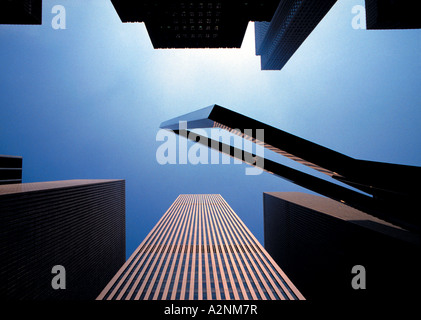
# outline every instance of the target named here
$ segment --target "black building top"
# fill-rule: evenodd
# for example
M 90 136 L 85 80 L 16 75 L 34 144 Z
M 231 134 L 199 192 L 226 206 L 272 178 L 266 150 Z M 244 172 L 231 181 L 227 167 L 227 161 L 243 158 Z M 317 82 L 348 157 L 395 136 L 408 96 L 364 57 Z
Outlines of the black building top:
M 0 155 L 0 185 L 5 184 L 13 184 L 22 182 L 22 168 L 23 158 L 20 156 Z
M 144 22 L 153 45 L 154 49 L 161 48 L 240 48 L 249 21 L 270 21 L 279 1 L 273 0 L 192 0 L 188 1 L 184 0 L 145 0 L 141 1 L 111 0 L 122 22 Z
M 42 0 L 2 0 L 0 3 L 0 24 L 21 24 L 42 25 Z
M 421 28 L 421 20 L 419 17 L 419 2 L 411 0 L 398 0 L 400 1 L 392 0 L 365 0 L 366 14 L 366 26 L 368 30 L 373 29 L 410 29 Z

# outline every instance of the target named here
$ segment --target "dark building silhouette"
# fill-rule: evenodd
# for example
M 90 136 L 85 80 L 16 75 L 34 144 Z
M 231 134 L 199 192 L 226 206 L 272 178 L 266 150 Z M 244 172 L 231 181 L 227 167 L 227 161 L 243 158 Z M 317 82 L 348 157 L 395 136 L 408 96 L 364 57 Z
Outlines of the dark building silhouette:
M 42 0 L 4 0 L 0 2 L 0 24 L 18 24 L 41 25 L 42 23 Z
M 368 30 L 373 29 L 408 29 L 421 28 L 421 20 L 419 16 L 419 2 L 412 0 L 365 0 L 366 16 L 366 27 Z
M 372 215 L 409 230 L 420 233 L 421 227 L 421 217 L 414 208 L 419 208 L 418 197 L 420 188 L 416 182 L 421 180 L 421 167 L 401 165 L 356 159 L 327 148 L 217 105 L 213 105 L 161 123 L 161 128 L 169 129 L 193 141 L 197 142 L 241 160 L 253 166 L 258 165 L 266 171 L 277 175 L 303 187 Z M 216 128 L 225 129 L 257 143 L 261 144 L 266 148 L 323 173 L 330 177 L 331 181 L 319 178 L 259 156 L 192 132 L 187 129 L 198 128 Z M 259 140 L 256 129 L 262 129 L 264 133 L 264 141 Z M 179 121 L 186 121 L 186 129 L 179 129 Z M 357 190 L 338 185 L 337 180 Z M 254 131 L 246 134 L 246 129 Z
M 0 296 L 2 300 L 72 300 L 95 299 L 104 287 L 125 261 L 125 180 L 68 180 L 60 181 L 0 185 Z M 53 289 L 52 282 L 54 275 L 51 270 L 57 265 L 65 268 L 65 289 Z
M 22 166 L 23 158 L 19 156 L 0 155 L 0 185 L 4 184 L 8 184 L 21 183 L 22 181 Z
M 111 0 L 122 22 L 144 22 L 154 48 L 240 48 L 249 21 L 270 21 L 279 1 L 271 0 L 193 0 L 189 1 L 181 0 L 143 0 L 139 1 L 123 0 Z
M 419 295 L 415 294 L 420 285 L 420 236 L 328 198 L 309 194 L 294 192 L 268 192 L 263 195 L 264 205 L 264 247 L 301 291 L 308 300 L 336 300 L 347 301 L 357 299 L 369 301 L 413 301 Z M 353 289 L 352 280 L 357 274 L 351 271 L 356 264 L 365 268 L 365 289 Z
M 236 214 L 219 194 L 195 195 L 178 195 L 178 197 L 139 246 L 98 297 L 97 300 L 295 300 L 304 298 L 294 285 L 274 261 Z
M 255 22 L 255 35 L 256 55 L 261 55 L 261 70 L 281 70 L 291 57 L 332 7 L 336 2 L 336 0 L 287 0 L 280 2 L 270 22 L 263 21 L 261 22 Z

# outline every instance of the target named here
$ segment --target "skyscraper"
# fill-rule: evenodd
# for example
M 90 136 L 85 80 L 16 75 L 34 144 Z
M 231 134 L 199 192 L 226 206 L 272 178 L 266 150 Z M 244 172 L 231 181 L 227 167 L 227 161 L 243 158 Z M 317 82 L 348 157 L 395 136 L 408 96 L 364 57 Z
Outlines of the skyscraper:
M 240 219 L 220 195 L 210 194 L 208 195 L 179 195 L 178 197 L 135 251 L 104 289 L 97 299 L 103 300 L 227 300 L 305 299 Z
M 270 22 L 255 22 L 256 46 L 256 55 L 261 55 L 261 70 L 280 70 L 287 62 L 336 2 L 336 0 L 287 0 L 280 2 Z
M 42 22 L 42 0 L 6 0 L 0 2 L 0 24 L 21 24 L 40 25 Z
M 0 184 L 13 184 L 22 182 L 22 164 L 23 160 L 22 157 L 18 156 L 0 155 Z
M 77 300 L 94 299 L 125 261 L 125 180 L 68 180 L 46 182 L 0 185 L 0 298 L 8 300 Z M 53 287 L 52 282 L 56 274 L 53 273 L 55 265 L 60 268 L 60 288 Z
M 315 195 L 297 192 L 264 192 L 264 244 L 268 252 L 299 288 L 308 300 L 324 300 L 328 295 L 332 299 L 344 301 L 351 298 L 370 301 L 383 299 L 397 301 L 416 299 L 416 295 L 410 294 L 417 291 L 420 285 L 420 235 L 416 234 L 333 200 Z M 365 289 L 355 289 L 352 285 L 352 281 L 356 274 L 351 272 L 354 266 L 362 266 L 365 270 Z
M 139 1 L 123 0 L 111 0 L 122 22 L 144 22 L 154 48 L 240 48 L 249 21 L 270 21 L 280 0 L 193 0 L 189 1 L 183 0 L 143 0 Z

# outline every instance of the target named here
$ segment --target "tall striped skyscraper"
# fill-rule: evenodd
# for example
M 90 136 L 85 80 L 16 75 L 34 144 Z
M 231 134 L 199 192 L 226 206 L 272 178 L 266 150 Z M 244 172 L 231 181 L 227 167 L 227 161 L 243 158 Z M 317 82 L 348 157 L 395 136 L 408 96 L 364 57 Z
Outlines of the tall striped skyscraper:
M 258 300 L 290 300 L 305 299 L 227 203 L 220 195 L 210 194 L 208 195 L 180 195 L 170 207 L 140 245 L 104 289 L 97 299 L 122 300 Z

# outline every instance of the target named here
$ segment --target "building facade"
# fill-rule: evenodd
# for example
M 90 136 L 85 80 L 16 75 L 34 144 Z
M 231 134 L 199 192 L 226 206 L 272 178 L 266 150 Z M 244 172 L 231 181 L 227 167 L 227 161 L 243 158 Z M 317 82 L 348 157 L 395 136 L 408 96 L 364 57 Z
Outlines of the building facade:
M 140 245 L 99 295 L 97 300 L 256 300 L 279 299 L 286 300 L 305 299 L 240 219 L 220 195 L 210 195 L 181 195 L 177 198 Z
M 420 263 L 418 258 L 420 249 L 420 236 L 338 202 L 321 196 L 296 192 L 264 192 L 264 243 L 268 252 L 299 288 L 308 300 L 330 300 L 351 301 L 355 300 L 374 301 L 390 300 L 397 301 L 410 301 L 417 298 L 416 292 L 420 285 Z M 358 274 L 351 272 L 355 266 L 363 266 L 365 271 L 364 278 L 365 288 L 354 288 L 352 281 Z
M 22 172 L 23 158 L 19 156 L 0 155 L 0 185 L 5 184 L 9 184 L 22 183 Z
M 336 0 L 289 0 L 280 2 L 270 22 L 255 22 L 256 46 L 256 55 L 261 55 L 261 70 L 281 70 L 288 61 L 305 40 L 327 13 L 336 2 Z
M 6 300 L 93 300 L 123 264 L 125 260 L 125 180 L 68 180 L 59 181 L 0 185 L 0 298 Z M 53 279 L 59 272 L 53 273 L 54 266 L 60 266 L 61 289 L 54 288 L 52 284 Z

